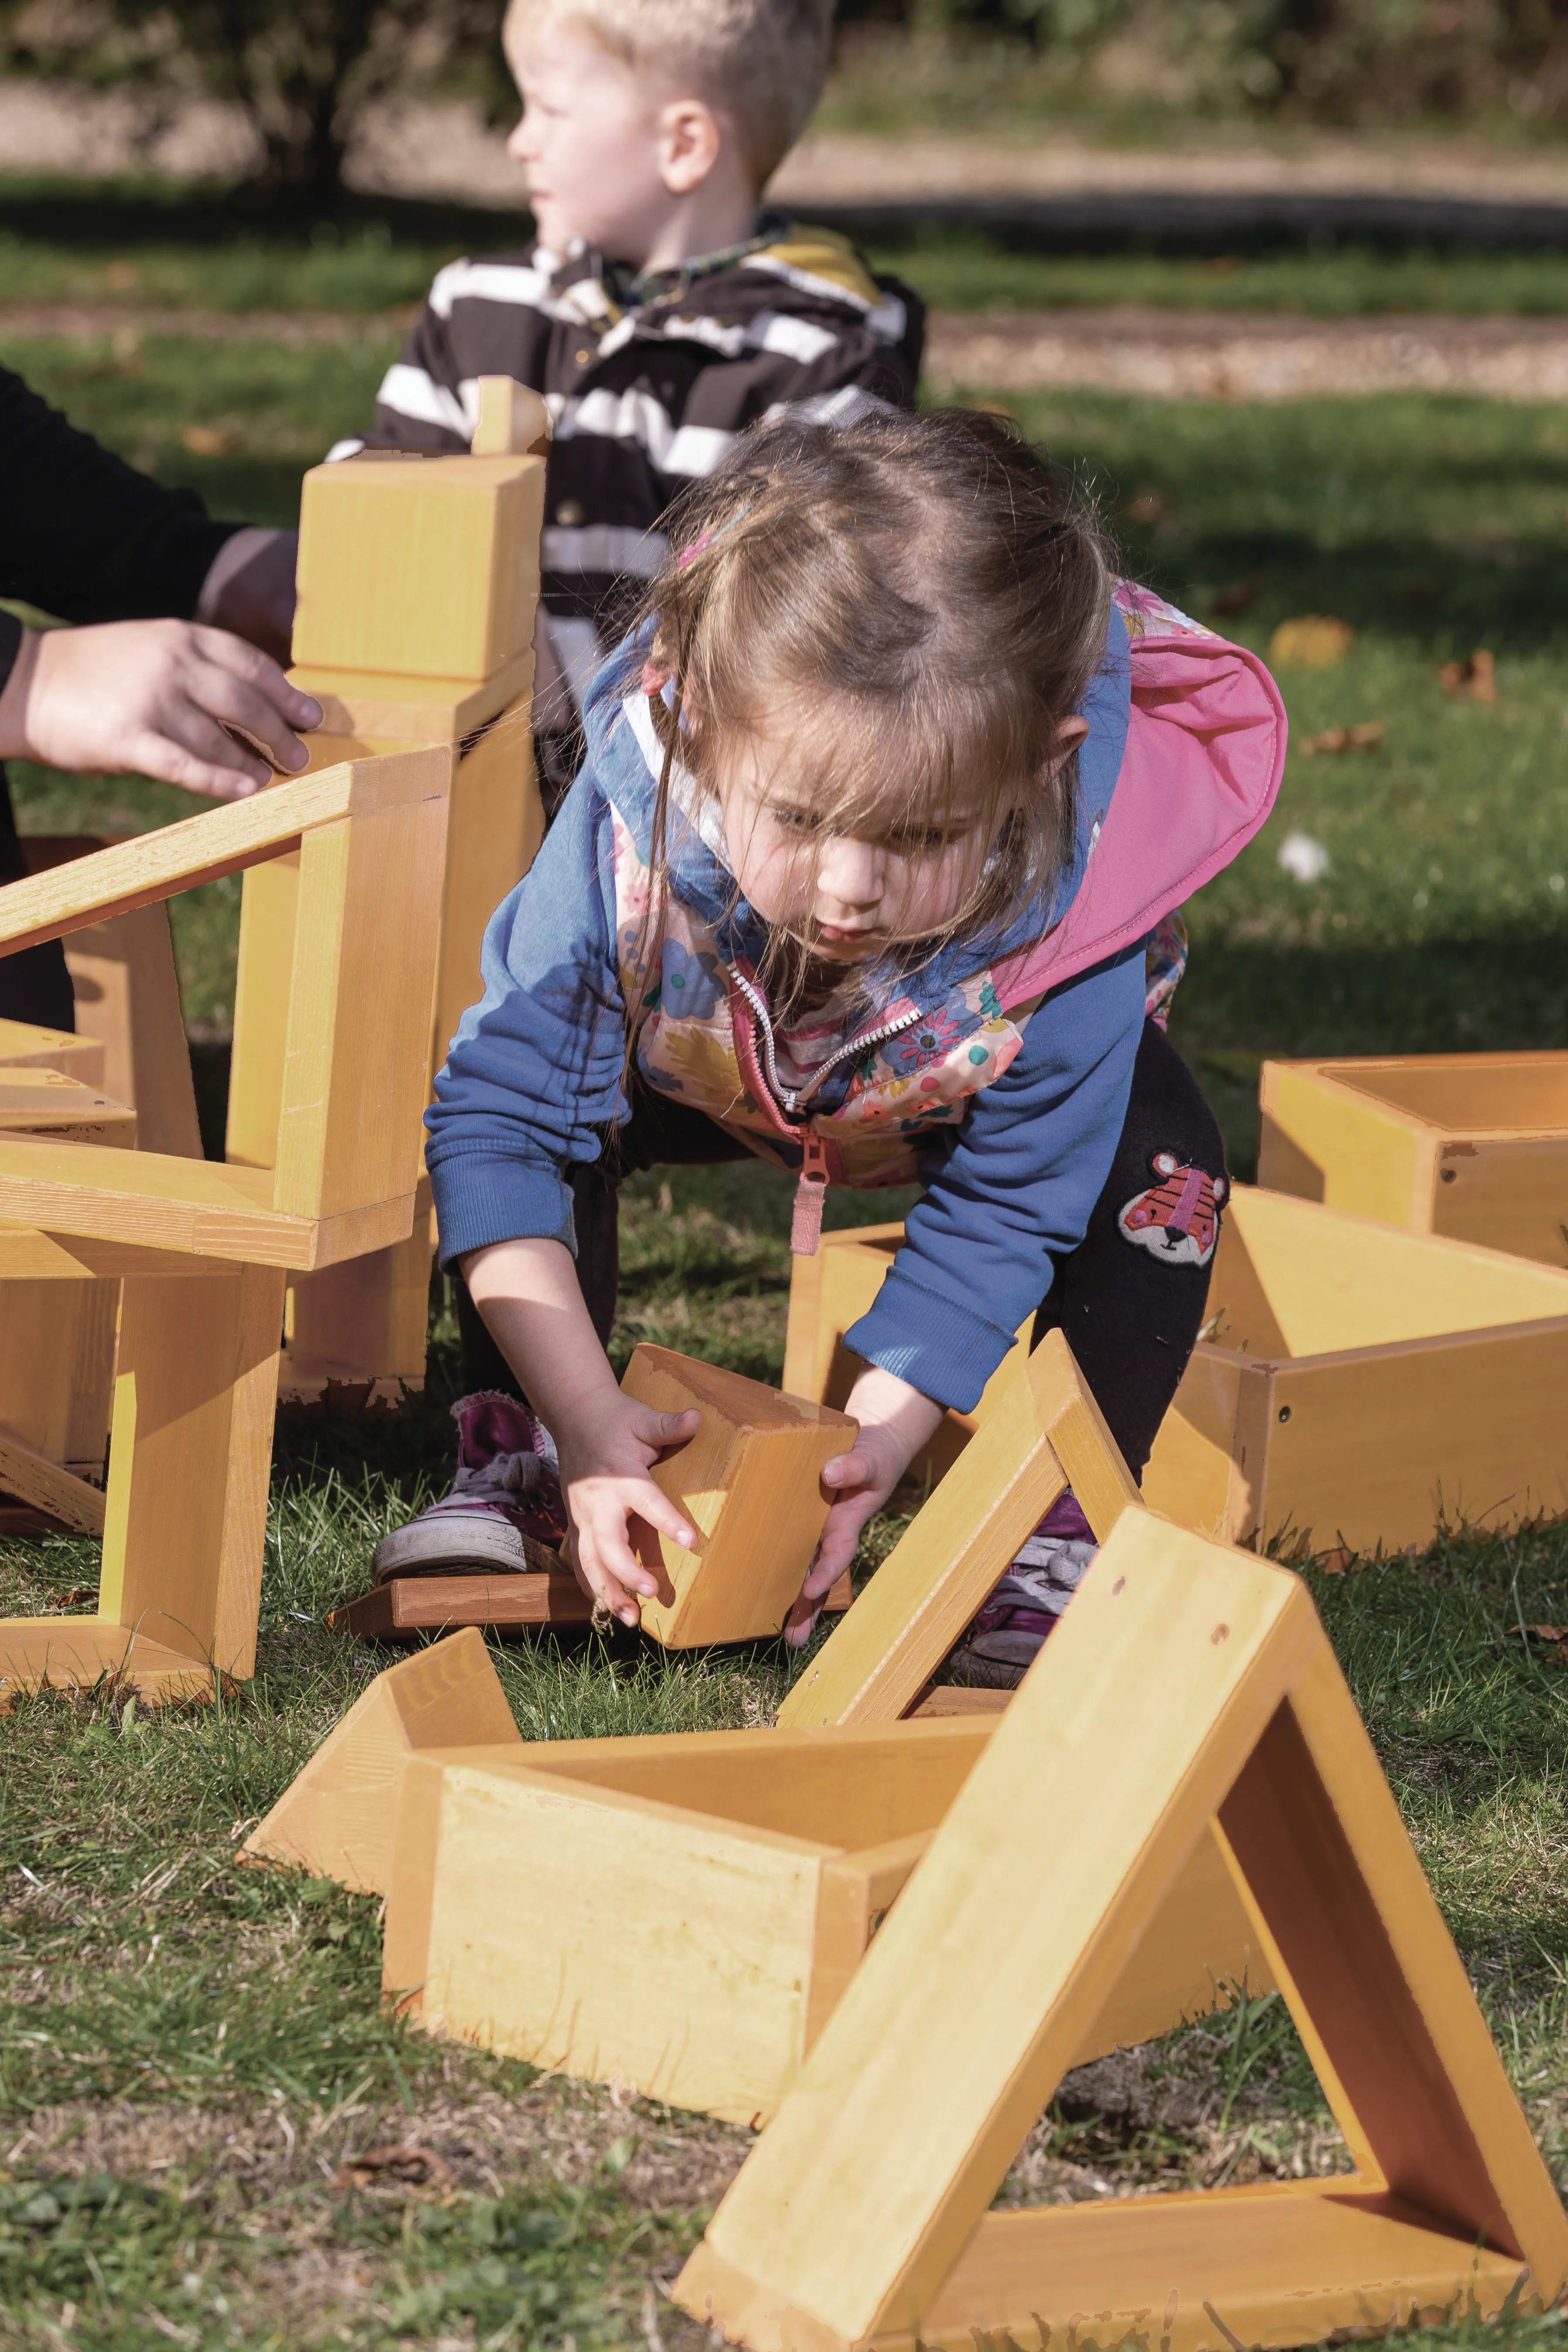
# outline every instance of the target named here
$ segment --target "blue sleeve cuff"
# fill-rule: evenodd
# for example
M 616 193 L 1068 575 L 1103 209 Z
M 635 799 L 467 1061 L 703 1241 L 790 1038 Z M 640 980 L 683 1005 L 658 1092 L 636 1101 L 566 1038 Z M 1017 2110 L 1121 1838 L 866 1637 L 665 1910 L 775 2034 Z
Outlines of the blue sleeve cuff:
M 896 1263 L 884 1280 L 870 1310 L 845 1333 L 844 1345 L 860 1357 L 904 1381 L 937 1403 L 965 1412 L 974 1408 L 986 1383 L 1015 1346 L 1016 1335 L 903 1274 Z
M 456 1151 L 428 1166 L 439 1238 L 439 1264 L 444 1270 L 468 1253 L 500 1242 L 523 1238 L 556 1239 L 575 1255 L 572 1192 L 556 1173 L 511 1159 Z

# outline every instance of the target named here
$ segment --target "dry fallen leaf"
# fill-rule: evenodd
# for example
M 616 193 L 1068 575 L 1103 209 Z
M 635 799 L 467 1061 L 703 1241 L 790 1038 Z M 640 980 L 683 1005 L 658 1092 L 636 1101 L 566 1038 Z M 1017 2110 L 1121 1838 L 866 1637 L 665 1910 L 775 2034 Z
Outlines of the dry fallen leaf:
M 46 1605 L 49 1611 L 59 1611 L 76 1607 L 98 1598 L 97 1588 L 75 1587 L 66 1592 L 51 1597 Z
M 1485 704 L 1495 704 L 1499 698 L 1495 675 L 1494 656 L 1487 649 L 1478 649 L 1468 661 L 1445 663 L 1439 668 L 1439 678 L 1445 691 L 1451 696 L 1465 696 Z
M 1315 667 L 1333 666 L 1346 656 L 1355 642 L 1355 633 L 1346 623 L 1332 616 L 1307 614 L 1286 620 L 1275 629 L 1268 646 L 1269 657 L 1274 663 Z
M 191 425 L 184 428 L 181 436 L 183 445 L 189 453 L 201 456 L 215 457 L 228 454 L 235 445 L 233 435 L 216 428 L 198 425 Z
M 332 2181 L 336 2189 L 366 2188 L 380 2180 L 389 2180 L 411 2187 L 445 2186 L 451 2179 L 447 2166 L 436 2152 L 414 2144 L 375 2147 L 341 2164 Z
M 1301 756 L 1310 758 L 1321 753 L 1341 753 L 1352 751 L 1371 751 L 1381 745 L 1385 730 L 1384 721 L 1363 723 L 1347 728 L 1331 728 L 1302 739 L 1297 745 Z

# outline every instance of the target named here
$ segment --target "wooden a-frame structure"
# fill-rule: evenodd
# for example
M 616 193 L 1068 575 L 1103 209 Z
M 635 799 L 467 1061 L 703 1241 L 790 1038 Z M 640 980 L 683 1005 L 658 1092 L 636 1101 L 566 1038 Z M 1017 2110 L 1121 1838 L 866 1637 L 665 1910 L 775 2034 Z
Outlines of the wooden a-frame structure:
M 1304 1585 L 1285 1570 L 1127 1512 L 971 1773 L 675 2289 L 681 2306 L 752 2352 L 901 2352 L 1159 2342 L 1163 2352 L 1220 2352 L 1312 2344 L 1338 2329 L 1373 2330 L 1462 2311 L 1546 2306 L 1568 2284 L 1568 2225 Z M 1028 2210 L 988 2210 L 1016 2151 L 1205 1833 L 1218 1836 L 1344 2137 L 1355 2170 L 1331 2178 Z

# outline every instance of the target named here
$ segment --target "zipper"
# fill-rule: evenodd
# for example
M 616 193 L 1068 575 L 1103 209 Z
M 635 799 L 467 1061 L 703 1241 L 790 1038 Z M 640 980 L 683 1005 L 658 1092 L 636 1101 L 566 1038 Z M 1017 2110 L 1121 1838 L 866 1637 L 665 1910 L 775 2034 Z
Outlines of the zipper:
M 818 1250 L 826 1191 L 832 1176 L 835 1150 L 807 1125 L 799 1130 L 789 1128 L 778 1109 L 795 1114 L 830 1073 L 846 1059 L 858 1055 L 918 1022 L 921 1016 L 918 1007 L 861 1033 L 830 1055 L 803 1088 L 786 1089 L 779 1077 L 771 1018 L 763 992 L 742 972 L 732 968 L 731 977 L 761 1030 L 767 1083 L 775 1099 L 771 1106 L 785 1133 L 798 1134 L 804 1153 L 792 1213 L 791 1254 L 814 1256 Z M 742 1054 L 742 1072 L 749 1057 L 756 1076 L 761 1076 L 753 1042 L 749 1055 Z
M 766 1073 L 770 1086 L 784 1110 L 794 1115 L 809 1099 L 825 1079 L 846 1059 L 855 1057 L 918 1022 L 921 1016 L 918 1007 L 858 1034 L 828 1056 L 804 1087 L 795 1091 L 785 1088 L 778 1074 L 770 1014 L 760 990 L 738 970 L 731 973 L 736 986 L 742 992 L 762 1028 Z

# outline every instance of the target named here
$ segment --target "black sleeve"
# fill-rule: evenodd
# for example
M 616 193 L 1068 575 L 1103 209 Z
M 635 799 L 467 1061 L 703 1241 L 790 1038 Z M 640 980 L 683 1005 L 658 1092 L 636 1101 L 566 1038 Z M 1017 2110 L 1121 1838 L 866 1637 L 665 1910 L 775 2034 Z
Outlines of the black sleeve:
M 15 664 L 22 639 L 22 625 L 12 615 L 0 610 L 0 691 L 4 690 Z
M 167 489 L 121 461 L 50 407 L 12 373 L 0 368 L 0 596 L 29 603 L 68 623 L 192 615 L 213 558 L 239 525 L 214 522 L 195 491 Z M 0 628 L 0 678 L 8 672 L 16 654 L 14 635 Z

